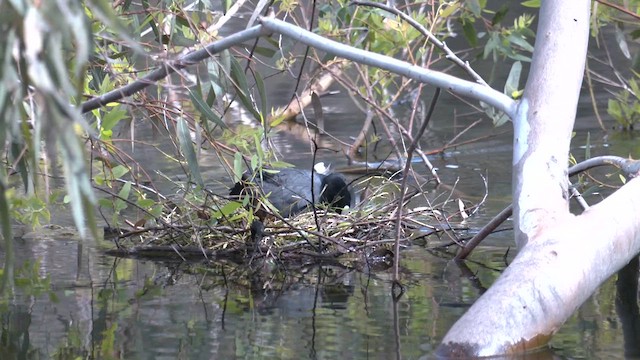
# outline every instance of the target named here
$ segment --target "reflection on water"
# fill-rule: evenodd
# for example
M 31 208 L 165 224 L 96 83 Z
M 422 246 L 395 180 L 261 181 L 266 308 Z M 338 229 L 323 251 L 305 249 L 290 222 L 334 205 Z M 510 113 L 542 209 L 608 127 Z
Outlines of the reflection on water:
M 401 272 L 405 293 L 396 303 L 391 295 L 391 273 L 386 271 L 369 273 L 342 266 L 301 265 L 295 269 L 277 271 L 268 263 L 248 274 L 234 265 L 219 261 L 209 263 L 151 262 L 107 257 L 101 254 L 97 243 L 82 247 L 75 241 L 49 239 L 24 241 L 18 245 L 19 262 L 38 257 L 51 280 L 51 294 L 46 291 L 39 293 L 28 287 L 20 287 L 10 306 L 2 309 L 2 354 L 11 358 L 107 358 L 145 359 L 276 358 L 280 359 L 321 358 L 427 358 L 451 325 L 491 284 L 513 256 L 505 247 L 484 246 L 474 253 L 473 259 L 459 266 L 449 260 L 446 253 L 429 251 L 417 245 L 404 251 Z M 590 358 L 597 354 L 623 354 L 623 329 L 614 305 L 615 285 L 613 280 L 603 285 L 595 296 L 588 301 L 560 331 L 552 343 L 555 353 Z
M 105 245 L 89 241 L 82 243 L 70 238 L 17 240 L 18 263 L 35 258 L 41 262 L 41 276 L 50 276 L 53 298 L 46 292 L 38 294 L 24 287 L 18 287 L 17 295 L 2 309 L 2 354 L 10 358 L 100 358 L 153 359 L 269 358 L 290 359 L 376 358 L 428 358 L 448 329 L 491 284 L 514 255 L 512 232 L 504 231 L 490 237 L 463 267 L 449 261 L 450 255 L 431 248 L 438 242 L 434 234 L 425 241 L 402 252 L 402 281 L 406 288 L 404 296 L 396 303 L 391 296 L 390 273 L 383 271 L 370 273 L 342 267 L 302 266 L 298 269 L 275 273 L 269 269 L 255 274 L 238 274 L 237 268 L 214 262 L 209 264 L 155 263 L 107 257 L 101 252 Z M 445 185 L 428 191 L 434 198 L 452 196 L 477 204 L 488 191 L 489 196 L 479 212 L 458 224 L 473 233 L 510 202 L 510 136 L 509 132 L 480 142 L 452 149 L 445 155 L 431 158 Z M 610 280 L 580 308 L 552 341 L 553 353 L 575 358 L 622 358 L 625 352 L 624 323 L 616 313 L 614 280 Z M 214 190 L 224 194 L 228 177 L 210 158 L 203 173 Z M 593 154 L 610 153 L 619 147 L 624 151 L 634 143 L 612 138 L 591 140 Z M 310 162 L 305 145 L 283 149 L 288 161 L 303 167 Z M 171 176 L 180 176 L 172 164 L 155 159 L 152 166 Z M 574 154 L 583 153 L 587 131 L 580 131 L 574 141 Z M 320 160 L 330 161 L 339 167 L 347 165 L 341 156 L 327 151 Z M 449 123 L 435 124 L 434 132 L 441 135 L 452 131 Z M 479 135 L 494 131 L 488 123 L 475 130 Z M 345 128 L 345 136 L 354 130 Z
M 491 284 L 514 256 L 512 232 L 504 231 L 491 235 L 462 267 L 448 260 L 451 255 L 433 248 L 436 234 L 402 252 L 402 281 L 407 291 L 396 303 L 391 295 L 390 272 L 369 272 L 337 266 L 307 266 L 276 273 L 268 269 L 253 274 L 239 273 L 237 268 L 219 261 L 207 264 L 159 263 L 113 258 L 103 255 L 104 244 L 94 241 L 81 242 L 71 239 L 16 239 L 18 263 L 40 260 L 39 272 L 16 285 L 17 294 L 0 308 L 2 323 L 0 350 L 1 358 L 202 359 L 223 358 L 334 359 L 428 358 L 448 329 Z M 476 204 L 488 193 L 487 201 L 474 216 L 457 222 L 472 234 L 511 202 L 511 133 L 508 125 L 496 130 L 487 120 L 467 133 L 467 139 L 496 135 L 448 150 L 444 155 L 430 158 L 445 185 L 428 191 L 432 198 L 453 196 Z M 573 358 L 623 358 L 634 353 L 631 344 L 640 342 L 623 332 L 638 313 L 619 318 L 624 307 L 616 303 L 616 282 L 611 278 L 574 315 L 552 340 L 553 353 L 543 354 L 539 358 L 550 358 L 553 354 Z M 583 158 L 589 132 L 592 156 L 603 154 L 640 157 L 639 141 L 625 133 L 602 139 L 593 119 L 580 118 L 572 152 L 579 159 Z M 421 143 L 424 150 L 440 147 L 482 115 L 457 116 L 469 109 L 450 96 L 443 96 L 428 133 Z M 358 132 L 364 117 L 345 95 L 323 99 L 328 132 L 345 141 Z M 154 146 L 165 147 L 164 137 L 140 124 L 135 137 L 143 141 L 136 145 L 135 156 L 140 162 L 172 179 L 185 175 L 174 163 L 158 156 Z M 311 166 L 310 146 L 282 132 L 273 137 L 282 159 L 301 167 Z M 204 181 L 217 193 L 226 193 L 231 180 L 213 153 L 202 153 Z M 348 166 L 341 152 L 323 150 L 317 160 L 333 163 L 336 169 Z M 282 98 L 289 98 L 291 84 L 272 84 Z M 34 279 L 49 276 L 50 288 Z M 588 97 L 583 98 L 580 111 L 588 112 Z M 171 184 L 158 178 L 161 189 L 171 189 Z M 597 201 L 600 196 L 594 195 L 586 200 Z M 415 167 L 425 176 L 426 168 Z
M 449 261 L 450 255 L 432 247 L 439 243 L 434 235 L 402 252 L 402 281 L 406 288 L 404 296 L 396 303 L 391 296 L 391 274 L 385 271 L 368 273 L 349 268 L 308 266 L 284 272 L 263 271 L 251 276 L 224 264 L 155 263 L 107 257 L 102 252 L 104 244 L 88 241 L 83 243 L 67 238 L 17 240 L 19 264 L 29 259 L 40 259 L 41 276 L 50 276 L 53 298 L 46 292 L 36 294 L 23 287 L 2 311 L 2 354 L 14 358 L 107 358 L 145 359 L 278 358 L 284 359 L 317 358 L 427 358 L 453 323 L 491 284 L 514 255 L 512 232 L 506 231 L 492 235 L 463 267 Z M 479 212 L 458 224 L 473 233 L 510 202 L 511 135 L 507 133 L 450 150 L 443 156 L 433 156 L 432 161 L 445 185 L 429 191 L 428 199 L 451 196 L 477 204 L 488 191 L 489 196 Z M 616 313 L 614 280 L 610 280 L 580 308 L 552 341 L 553 353 L 575 358 L 623 358 L 625 346 L 622 321 Z M 592 154 L 626 152 L 635 142 L 613 137 L 605 141 L 591 136 Z M 214 190 L 224 194 L 229 179 L 212 157 L 205 161 L 204 175 Z M 303 167 L 310 163 L 305 143 L 281 149 L 288 161 Z M 181 176 L 172 164 L 155 158 L 153 167 L 170 176 Z M 339 154 L 323 151 L 321 159 L 342 168 L 347 164 Z M 574 155 L 583 154 L 587 133 L 579 131 L 574 140 Z M 434 125 L 433 132 L 441 136 L 452 131 L 450 124 L 445 120 Z M 495 131 L 490 124 L 483 124 L 470 137 Z M 340 135 L 350 135 L 354 129 L 345 127 Z

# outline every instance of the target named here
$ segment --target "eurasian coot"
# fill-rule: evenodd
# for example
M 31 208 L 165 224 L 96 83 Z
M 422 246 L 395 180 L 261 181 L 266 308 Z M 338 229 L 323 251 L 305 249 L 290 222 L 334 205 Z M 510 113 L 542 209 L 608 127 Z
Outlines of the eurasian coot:
M 256 188 L 258 194 L 264 195 L 283 217 L 290 217 L 304 210 L 313 204 L 324 204 L 339 214 L 345 206 L 350 206 L 352 199 L 351 191 L 343 175 L 336 173 L 323 174 L 315 171 L 288 168 L 271 171 L 264 171 L 253 174 L 249 173 L 243 174 L 242 181 L 236 183 L 229 194 L 241 198 L 245 195 L 251 195 Z

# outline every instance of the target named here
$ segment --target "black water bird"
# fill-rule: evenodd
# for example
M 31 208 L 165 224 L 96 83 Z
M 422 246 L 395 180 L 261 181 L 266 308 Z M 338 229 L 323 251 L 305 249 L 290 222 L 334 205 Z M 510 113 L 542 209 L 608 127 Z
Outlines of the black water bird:
M 264 196 L 279 212 L 282 217 L 290 217 L 297 214 L 315 204 L 324 204 L 337 213 L 341 213 L 345 206 L 351 206 L 352 194 L 344 176 L 337 173 L 324 173 L 302 169 L 287 168 L 283 169 L 263 171 L 254 173 L 244 173 L 241 181 L 236 183 L 230 191 L 230 195 L 240 199 L 249 194 L 255 204 L 257 198 Z

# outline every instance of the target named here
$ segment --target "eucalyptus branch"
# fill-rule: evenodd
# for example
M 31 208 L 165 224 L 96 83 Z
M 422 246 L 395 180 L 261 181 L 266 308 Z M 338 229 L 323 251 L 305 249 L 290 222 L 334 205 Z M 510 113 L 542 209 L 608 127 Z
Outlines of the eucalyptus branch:
M 296 26 L 274 18 L 263 17 L 259 20 L 267 30 L 279 33 L 320 50 L 363 64 L 380 68 L 406 77 L 414 80 L 433 85 L 459 95 L 472 98 L 486 103 L 506 113 L 509 117 L 514 118 L 518 103 L 504 94 L 489 87 L 465 80 L 439 72 L 426 69 L 394 58 L 349 46 L 323 37 L 302 29 Z
M 568 171 L 568 176 L 573 176 L 593 168 L 608 165 L 612 165 L 620 169 L 627 179 L 640 176 L 640 160 L 627 159 L 616 156 L 600 156 L 588 159 L 573 166 Z M 498 214 L 467 242 L 460 252 L 456 255 L 455 259 L 465 259 L 477 245 L 496 229 L 501 224 L 509 218 L 513 212 L 513 206 L 509 205 Z
M 464 69 L 476 82 L 482 85 L 489 86 L 475 70 L 470 65 L 468 61 L 464 61 L 461 59 L 447 46 L 445 42 L 441 41 L 437 38 L 427 29 L 413 18 L 394 7 L 391 7 L 382 3 L 378 3 L 367 1 L 356 0 L 351 2 L 352 4 L 379 8 L 391 13 L 401 18 L 412 26 L 417 30 L 437 47 L 445 53 L 447 59 Z
M 199 50 L 190 53 L 164 65 L 132 83 L 85 102 L 81 106 L 82 114 L 98 108 L 112 102 L 117 101 L 133 94 L 153 84 L 171 74 L 210 57 L 215 54 L 248 40 L 253 39 L 265 34 L 261 26 L 255 26 L 246 30 L 238 32 L 234 34 L 212 43 Z

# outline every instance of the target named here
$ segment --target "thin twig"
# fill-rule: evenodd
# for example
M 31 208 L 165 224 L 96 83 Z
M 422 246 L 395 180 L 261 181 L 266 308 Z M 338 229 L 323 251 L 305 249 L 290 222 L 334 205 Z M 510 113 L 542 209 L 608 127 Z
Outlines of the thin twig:
M 598 102 L 596 100 L 592 81 L 591 74 L 589 68 L 589 63 L 588 58 L 586 62 L 585 60 L 586 72 L 585 70 L 586 79 L 593 110 L 601 129 L 606 132 L 606 128 L 603 123 L 603 121 L 597 106 Z
M 599 166 L 612 165 L 621 169 L 627 178 L 637 177 L 640 172 L 640 161 L 636 160 L 628 159 L 616 156 L 601 156 L 588 159 L 569 168 L 568 173 L 570 177 Z M 509 205 L 481 229 L 461 250 L 455 257 L 457 259 L 465 259 L 476 246 L 512 215 L 513 209 L 513 205 Z
M 365 65 L 374 66 L 384 70 L 390 71 L 414 80 L 427 83 L 437 87 L 444 88 L 451 92 L 478 100 L 488 104 L 505 113 L 510 117 L 515 117 L 518 103 L 510 97 L 496 90 L 478 83 L 465 80 L 454 76 L 420 67 L 398 59 L 373 52 L 352 47 L 307 31 L 281 20 L 263 16 L 260 21 L 264 28 L 287 36 L 292 39 L 311 46 L 339 57 L 345 58 Z
M 445 53 L 447 59 L 453 62 L 462 68 L 478 83 L 487 86 L 488 85 L 477 72 L 472 69 L 469 63 L 462 60 L 443 42 L 438 39 L 427 29 L 408 15 L 393 7 L 388 6 L 384 4 L 367 1 L 355 0 L 352 4 L 379 8 L 398 16 L 407 22 L 417 30 L 424 36 L 428 38 L 431 42 Z
M 403 172 L 400 201 L 398 205 L 397 213 L 396 228 L 394 254 L 394 269 L 393 282 L 399 284 L 399 274 L 400 244 L 401 230 L 403 203 L 405 196 L 409 172 L 411 167 L 411 160 L 413 153 L 418 146 L 419 140 L 426 129 L 433 113 L 441 92 L 440 88 L 436 88 L 429 110 L 416 136 L 407 151 L 407 160 Z
M 241 31 L 222 39 L 214 42 L 197 51 L 192 52 L 173 61 L 165 63 L 159 68 L 155 70 L 143 77 L 123 87 L 116 89 L 87 101 L 81 105 L 81 112 L 85 113 L 98 108 L 112 102 L 118 101 L 139 91 L 153 84 L 171 74 L 210 57 L 215 54 L 246 41 L 267 34 L 262 26 L 255 26 L 247 30 Z
M 603 0 L 595 0 L 598 2 L 604 5 L 615 9 L 623 13 L 636 19 L 640 19 L 640 15 L 637 14 L 619 5 L 611 3 L 607 1 Z

